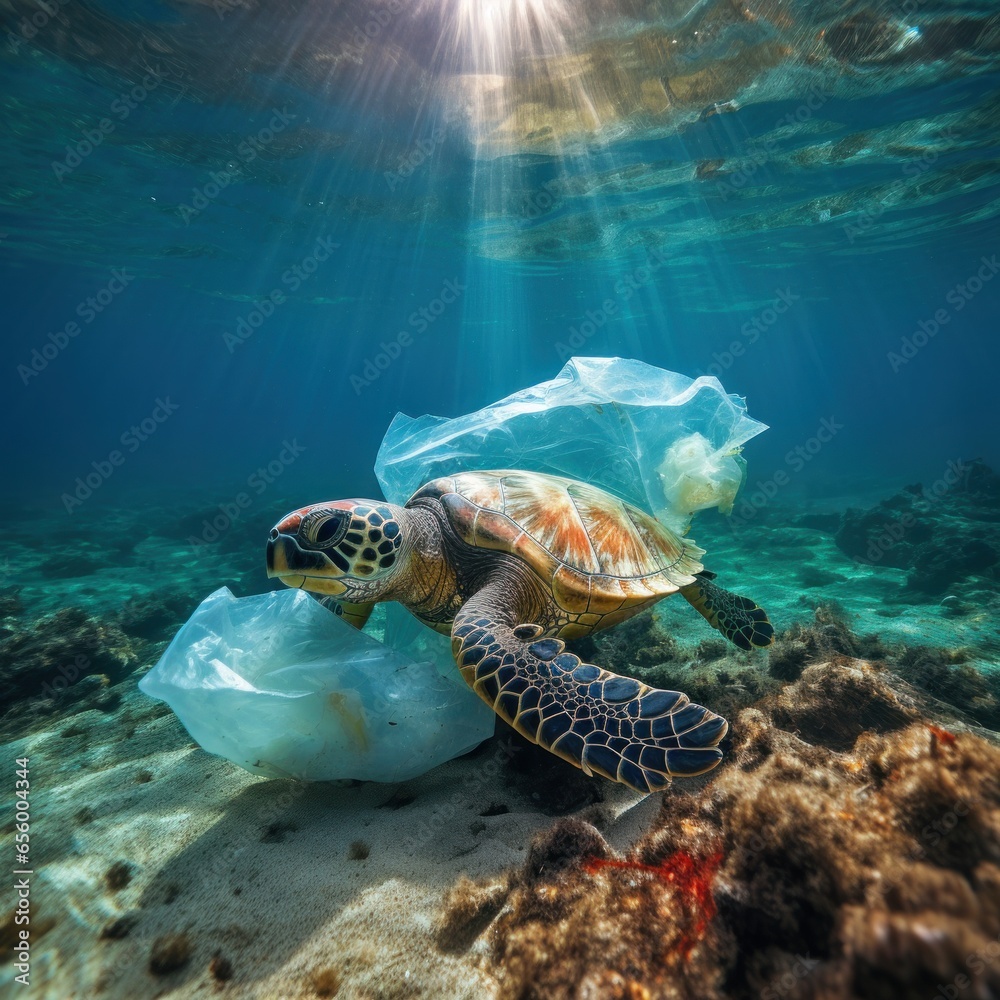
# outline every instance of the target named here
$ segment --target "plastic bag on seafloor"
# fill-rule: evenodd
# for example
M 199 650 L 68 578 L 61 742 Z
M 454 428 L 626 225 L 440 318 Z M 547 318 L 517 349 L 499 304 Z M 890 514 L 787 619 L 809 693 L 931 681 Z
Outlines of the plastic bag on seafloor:
M 478 411 L 451 419 L 427 415 L 415 419 L 400 413 L 394 418 L 379 450 L 375 471 L 387 500 L 401 504 L 427 480 L 459 471 L 512 468 L 562 475 L 599 486 L 651 512 L 675 531 L 684 532 L 694 511 L 714 506 L 729 514 L 746 469 L 738 451 L 744 443 L 767 427 L 747 415 L 744 399 L 727 393 L 716 377 L 703 376 L 695 379 L 630 359 L 582 357 L 569 360 L 555 378 L 517 392 Z
M 422 626 L 399 604 L 386 605 L 386 644 L 348 624 L 302 590 L 285 590 L 237 599 L 225 586 L 204 599 L 139 686 L 143 693 L 166 702 L 200 746 L 256 774 L 305 780 L 362 779 L 389 782 L 407 780 L 475 747 L 494 733 L 495 713 L 466 686 L 452 659 L 449 639 Z

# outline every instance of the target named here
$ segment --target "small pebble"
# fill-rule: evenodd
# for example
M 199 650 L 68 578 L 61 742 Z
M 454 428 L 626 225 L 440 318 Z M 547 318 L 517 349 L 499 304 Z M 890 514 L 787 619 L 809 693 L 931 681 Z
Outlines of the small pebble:
M 359 840 L 354 840 L 349 847 L 348 858 L 351 860 L 364 860 L 368 858 L 370 853 L 370 845 L 363 841 Z
M 164 975 L 182 968 L 190 959 L 193 949 L 187 933 L 166 934 L 155 940 L 152 947 L 149 963 L 149 970 L 155 975 Z

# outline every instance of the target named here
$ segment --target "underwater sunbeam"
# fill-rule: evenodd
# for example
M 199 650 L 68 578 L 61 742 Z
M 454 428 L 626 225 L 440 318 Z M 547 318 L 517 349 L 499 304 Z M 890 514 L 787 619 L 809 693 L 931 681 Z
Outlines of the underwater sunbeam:
M 558 53 L 565 50 L 569 24 L 569 13 L 565 0 L 448 0 L 446 8 L 456 51 L 472 57 L 478 70 L 500 72 L 510 69 L 513 62 L 521 58 Z

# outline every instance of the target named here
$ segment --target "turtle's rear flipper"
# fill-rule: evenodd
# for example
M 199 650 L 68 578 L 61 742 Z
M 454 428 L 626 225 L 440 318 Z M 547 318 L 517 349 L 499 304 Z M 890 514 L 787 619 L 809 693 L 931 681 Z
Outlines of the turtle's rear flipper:
M 595 772 L 645 793 L 667 787 L 672 776 L 693 776 L 712 769 L 723 757 L 716 745 L 727 732 L 728 722 L 678 692 L 655 689 L 581 661 L 556 638 L 538 638 L 543 628 L 533 624 L 512 625 L 501 620 L 498 612 L 512 596 L 507 588 L 493 584 L 465 603 L 452 628 L 453 654 L 468 684 L 521 734 L 590 774 Z
M 699 613 L 714 627 L 740 648 L 746 650 L 770 645 L 774 637 L 774 630 L 765 612 L 753 601 L 725 590 L 711 581 L 709 573 L 697 575 L 694 583 L 680 588 L 680 592 Z

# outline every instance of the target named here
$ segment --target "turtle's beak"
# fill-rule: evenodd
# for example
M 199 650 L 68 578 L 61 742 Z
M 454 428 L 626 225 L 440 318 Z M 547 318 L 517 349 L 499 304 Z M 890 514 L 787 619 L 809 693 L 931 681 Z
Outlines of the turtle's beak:
M 346 585 L 330 575 L 330 566 L 324 556 L 318 552 L 304 550 L 299 547 L 296 538 L 299 519 L 296 514 L 291 516 L 271 530 L 266 547 L 267 577 L 280 579 L 286 586 L 338 597 L 346 591 Z M 292 528 L 292 533 L 284 531 L 286 527 Z
M 296 575 L 291 566 L 289 558 L 289 549 L 296 549 L 293 539 L 286 535 L 279 534 L 273 529 L 266 545 L 266 555 L 267 577 L 285 580 L 292 586 L 298 585 L 289 581 Z

